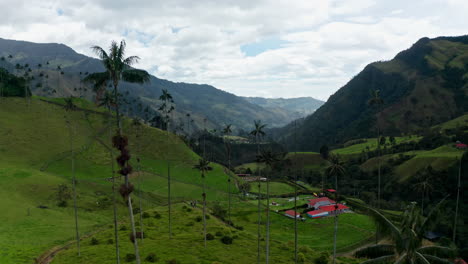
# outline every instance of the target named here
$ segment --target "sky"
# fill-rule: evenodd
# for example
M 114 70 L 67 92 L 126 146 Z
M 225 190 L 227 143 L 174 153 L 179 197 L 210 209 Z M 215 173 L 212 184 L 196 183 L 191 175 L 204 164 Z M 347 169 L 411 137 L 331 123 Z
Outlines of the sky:
M 467 0 L 302 0 L 140 0 L 84 0 L 78 1 L 60 0 L 0 0 L 0 38 L 47 43 L 54 42 L 66 44 L 84 55 L 94 56 L 90 48 L 93 44 L 108 48 L 111 41 L 124 39 L 127 43 L 127 54 L 141 56 L 141 61 L 136 67 L 144 69 L 157 77 L 177 82 L 206 83 L 237 95 L 267 97 L 271 98 L 309 96 L 325 100 L 357 74 L 368 64 L 375 61 L 390 60 L 400 51 L 408 48 L 421 37 L 451 36 L 468 34 Z

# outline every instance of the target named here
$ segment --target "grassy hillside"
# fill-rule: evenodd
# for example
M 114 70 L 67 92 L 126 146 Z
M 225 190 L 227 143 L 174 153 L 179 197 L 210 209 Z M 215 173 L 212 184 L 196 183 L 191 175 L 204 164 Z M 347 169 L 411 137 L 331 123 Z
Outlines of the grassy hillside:
M 106 113 L 85 100 L 75 99 L 74 104 L 86 108 L 67 112 L 61 105 L 64 101 L 58 98 L 51 103 L 35 98 L 29 101 L 23 98 L 7 98 L 0 105 L 0 176 L 3 180 L 0 184 L 0 218 L 0 247 L 4 250 L 0 257 L 0 264 L 29 263 L 53 247 L 62 245 L 75 238 L 72 200 L 68 199 L 68 207 L 58 207 L 57 190 L 61 183 L 71 188 L 71 170 L 70 131 L 66 121 L 70 123 L 72 128 L 77 182 L 77 202 L 80 231 L 83 241 L 82 256 L 80 260 L 76 260 L 74 244 L 67 250 L 59 253 L 53 263 L 112 263 L 114 247 L 107 242 L 112 236 L 112 194 L 110 181 L 112 160 L 108 151 L 110 138 L 114 130 Z M 232 219 L 238 229 L 233 229 L 213 216 L 209 220 L 208 231 L 214 235 L 218 232 L 234 237 L 233 245 L 223 245 L 218 237 L 209 243 L 208 250 L 203 249 L 200 224 L 195 217 L 200 215 L 200 208 L 189 210 L 183 208 L 183 202 L 201 199 L 201 178 L 199 173 L 192 169 L 199 157 L 174 135 L 144 125 L 136 126 L 129 120 L 125 120 L 123 131 L 129 137 L 132 166 L 136 169 L 130 178 L 136 187 L 141 186 L 141 191 L 134 191 L 134 208 L 138 208 L 141 200 L 143 210 L 148 211 L 151 217 L 144 219 L 148 237 L 142 245 L 142 258 L 153 251 L 163 261 L 175 258 L 184 263 L 236 263 L 240 260 L 249 263 L 255 258 L 257 212 L 256 201 L 242 201 L 236 186 L 232 185 L 233 194 Z M 306 256 L 306 263 L 312 263 L 321 251 L 330 251 L 332 247 L 333 219 L 311 220 L 299 223 L 301 252 Z M 271 212 L 272 259 L 277 263 L 290 263 L 293 254 L 291 242 L 294 238 L 291 219 Z M 344 250 L 362 243 L 372 235 L 374 227 L 369 218 L 363 215 L 349 214 L 340 218 L 339 249 Z M 220 165 L 212 164 L 214 170 L 209 172 L 206 177 L 208 203 L 210 208 L 219 202 L 223 208 L 227 208 L 228 177 Z M 172 194 L 174 205 L 174 240 L 167 242 L 167 158 L 170 162 Z M 118 215 L 120 226 L 128 226 L 128 215 L 122 199 L 118 197 Z M 122 258 L 132 250 L 128 239 L 128 230 L 121 230 L 122 246 Z M 100 245 L 92 245 L 87 234 L 98 239 Z M 161 218 L 153 218 L 154 211 L 159 211 Z M 264 236 L 264 219 L 262 215 L 262 236 Z M 285 186 L 280 185 L 277 191 L 282 192 Z M 141 159 L 140 165 L 135 161 L 137 156 Z M 139 214 L 135 218 L 139 223 Z
M 330 97 L 328 101 L 313 114 L 300 121 L 295 133 L 293 123 L 284 128 L 273 131 L 275 138 L 288 145 L 290 150 L 297 146 L 300 151 L 316 151 L 324 144 L 331 145 L 342 144 L 348 140 L 372 137 L 377 133 L 377 121 L 383 134 L 392 135 L 412 134 L 423 131 L 435 125 L 455 118 L 468 112 L 468 50 L 468 35 L 458 37 L 443 37 L 431 39 L 425 38 L 421 39 L 410 48 L 397 54 L 393 60 L 371 63 L 345 85 Z M 384 103 L 379 109 L 368 104 L 372 90 L 379 90 Z M 297 134 L 297 143 L 293 140 Z

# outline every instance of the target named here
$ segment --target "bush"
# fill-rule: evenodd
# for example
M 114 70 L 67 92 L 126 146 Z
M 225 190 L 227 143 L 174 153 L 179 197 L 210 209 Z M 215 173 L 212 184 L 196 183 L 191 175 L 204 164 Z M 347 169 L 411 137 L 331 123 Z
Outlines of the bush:
M 191 221 L 187 223 L 186 226 L 191 227 L 189 226 L 194 226 L 194 222 Z
M 208 220 L 210 219 L 210 215 L 207 214 L 205 217 L 207 221 Z
M 109 244 L 113 244 L 114 243 L 113 239 L 108 239 L 107 243 Z
M 224 236 L 222 235 L 224 234 L 220 231 L 218 231 L 214 234 L 218 237 Z
M 136 258 L 135 254 L 129 253 L 127 254 L 126 254 L 125 258 L 124 258 L 126 262 L 132 262 L 136 260 Z
M 242 226 L 235 226 L 234 225 L 235 229 L 242 231 L 244 230 L 244 227 Z
M 180 264 L 180 262 L 175 259 L 170 259 L 172 260 L 167 260 L 166 263 L 169 264 Z
M 322 252 L 320 256 L 316 259 L 315 259 L 314 263 L 317 264 L 328 264 L 329 262 L 329 253 L 325 252 Z
M 152 216 L 156 219 L 160 219 L 161 217 L 160 213 L 158 212 L 154 212 L 154 216 Z
M 139 214 L 140 212 L 140 208 L 136 207 L 134 208 L 133 209 L 133 214 Z
M 206 235 L 206 239 L 209 240 L 214 240 L 215 237 L 210 233 L 207 233 Z
M 91 239 L 91 240 L 90 244 L 93 245 L 98 245 L 99 243 L 98 239 L 94 237 Z
M 203 216 L 197 216 L 195 219 L 196 222 L 201 222 L 203 218 L 201 217 Z
M 151 253 L 144 259 L 148 262 L 149 262 L 153 263 L 158 261 L 159 259 L 156 255 L 155 253 Z
M 225 236 L 221 238 L 221 242 L 227 245 L 230 244 L 234 243 L 233 242 L 233 238 L 229 236 Z
M 150 216 L 151 215 L 147 212 L 145 212 L 142 214 L 142 218 L 149 218 Z
M 123 224 L 120 228 L 120 231 L 124 231 L 128 230 L 126 226 L 124 225 Z
M 57 204 L 57 206 L 62 207 L 67 207 L 68 203 L 67 201 L 63 200 L 61 202 L 60 200 Z
M 190 208 L 187 208 L 186 211 L 187 212 L 191 212 L 194 211 Z
M 305 263 L 306 259 L 304 254 L 302 253 L 298 253 L 297 258 L 298 263 Z
M 215 202 L 213 205 L 212 210 L 212 214 L 220 218 L 220 219 L 224 219 L 225 218 L 227 214 L 227 210 L 222 206 L 221 205 L 219 202 Z

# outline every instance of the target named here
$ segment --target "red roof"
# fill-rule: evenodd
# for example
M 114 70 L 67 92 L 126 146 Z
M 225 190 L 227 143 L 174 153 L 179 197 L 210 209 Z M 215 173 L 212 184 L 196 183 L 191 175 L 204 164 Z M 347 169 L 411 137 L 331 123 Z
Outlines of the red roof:
M 295 214 L 295 211 L 293 210 L 287 210 L 289 211 L 285 211 L 285 215 L 286 214 L 292 217 L 295 217 L 294 212 Z M 296 212 L 296 215 L 297 216 L 301 214 Z
M 334 189 L 327 189 L 326 191 L 334 193 L 335 192 L 337 191 Z
M 307 214 L 311 215 L 315 215 L 320 214 L 326 212 L 327 212 L 327 211 L 320 209 L 316 210 L 315 210 L 307 212 Z
M 457 146 L 455 147 L 460 148 L 468 148 L 468 145 L 467 144 L 459 143 L 455 145 Z
M 320 197 L 322 198 L 310 199 L 309 201 L 309 205 L 314 206 L 316 203 L 324 201 L 329 201 L 330 203 L 334 203 L 336 202 L 332 200 L 327 197 Z
M 321 210 L 329 212 L 336 210 L 339 210 L 348 209 L 350 208 L 342 204 L 337 204 L 338 206 L 338 208 L 335 208 L 335 205 L 333 205 L 321 206 L 320 209 Z
M 455 259 L 455 264 L 466 264 L 468 263 L 463 260 L 464 259 L 459 258 L 457 259 Z

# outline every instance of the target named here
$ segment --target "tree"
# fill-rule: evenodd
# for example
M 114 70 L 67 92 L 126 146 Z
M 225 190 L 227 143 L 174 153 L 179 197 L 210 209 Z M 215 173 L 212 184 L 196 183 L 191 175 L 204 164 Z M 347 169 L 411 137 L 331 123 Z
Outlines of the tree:
M 250 133 L 250 135 L 254 136 L 256 145 L 257 145 L 257 155 L 260 155 L 260 143 L 261 137 L 265 135 L 265 133 L 263 129 L 266 127 L 266 124 L 262 124 L 261 120 L 254 120 L 254 128 Z M 261 214 L 260 191 L 259 189 L 258 198 L 258 225 L 257 244 L 258 248 L 257 253 L 257 263 L 260 263 L 260 243 L 261 235 L 260 230 L 261 218 Z M 258 175 L 258 187 L 260 190 L 260 175 Z
M 212 170 L 212 167 L 210 166 L 210 162 L 202 158 L 203 159 L 200 159 L 198 164 L 197 164 L 192 168 L 199 170 L 201 174 L 203 187 L 202 200 L 203 198 L 203 220 L 204 244 L 205 249 L 206 247 L 207 240 L 206 236 L 207 234 L 206 225 L 206 190 L 205 177 L 208 172 Z
M 78 222 L 77 199 L 76 188 L 75 165 L 75 157 L 73 141 L 73 134 L 74 130 L 73 125 L 71 121 L 71 117 L 67 115 L 67 119 L 66 122 L 69 129 L 69 130 L 71 157 L 72 182 L 73 199 L 74 203 L 74 208 L 75 226 L 77 246 L 78 256 L 80 256 L 80 244 L 79 227 Z M 73 102 L 73 98 L 71 97 L 65 99 L 65 108 L 67 111 L 73 111 L 77 108 L 76 107 Z
M 327 145 L 323 145 L 320 147 L 320 151 L 319 149 L 321 157 L 325 160 L 328 160 L 329 156 L 329 147 Z
M 380 137 L 381 139 L 380 130 L 380 123 L 379 121 L 380 113 L 378 113 L 377 123 L 376 128 L 377 126 L 377 141 L 378 163 L 378 194 L 377 196 L 378 208 L 380 208 L 381 192 L 381 159 L 380 161 L 381 155 L 381 150 L 380 146 L 381 144 Z M 371 106 L 375 106 L 377 109 L 377 111 L 380 111 L 382 106 L 384 103 L 383 99 L 380 96 L 380 90 L 373 90 L 371 93 L 371 97 L 367 103 Z
M 233 223 L 231 221 L 231 179 L 230 175 L 231 165 L 231 147 L 229 139 L 226 139 L 232 132 L 231 126 L 233 125 L 229 124 L 223 129 L 224 138 L 223 136 L 226 153 L 228 164 L 228 174 L 227 172 L 228 179 L 228 217 L 229 223 Z
M 101 60 L 105 68 L 105 72 L 108 76 L 113 85 L 114 98 L 116 102 L 116 108 L 115 106 L 116 116 L 117 134 L 113 139 L 113 145 L 120 151 L 120 155 L 117 160 L 121 169 L 119 172 L 125 179 L 125 184 L 121 186 L 120 190 L 123 198 L 126 199 L 131 223 L 133 237 L 136 237 L 136 233 L 132 206 L 131 197 L 131 193 L 134 187 L 130 184 L 128 175 L 133 171 L 128 163 L 130 156 L 127 147 L 129 139 L 122 134 L 122 129 L 119 105 L 119 98 L 118 85 L 121 80 L 133 83 L 139 83 L 141 84 L 149 82 L 149 75 L 146 71 L 134 69 L 130 67 L 139 61 L 139 57 L 136 56 L 124 57 L 125 53 L 126 44 L 123 39 L 119 44 L 113 40 L 108 53 L 102 48 L 98 46 L 91 47 Z M 133 242 L 137 264 L 141 264 L 137 240 L 135 238 Z
M 331 155 L 329 158 L 329 165 L 326 169 L 326 174 L 329 176 L 334 176 L 335 178 L 335 198 L 336 204 L 338 201 L 337 202 L 338 194 L 337 196 L 338 191 L 338 176 L 342 176 L 345 174 L 345 170 L 342 163 L 337 155 Z M 336 245 L 337 241 L 338 223 L 338 214 L 339 213 L 335 212 L 335 221 L 334 233 L 333 254 L 333 264 L 337 263 L 336 262 Z M 335 210 L 339 207 L 335 204 Z
M 461 182 L 462 168 L 462 164 L 467 164 L 468 160 L 468 151 L 464 153 L 460 159 L 459 164 L 457 190 L 456 206 L 454 219 L 454 223 L 452 240 L 455 244 L 457 225 L 458 216 L 459 204 L 460 196 Z M 466 171 L 466 166 L 465 169 Z
M 429 191 L 433 190 L 433 187 L 431 183 L 432 181 L 431 176 L 429 173 L 431 172 L 426 172 L 421 175 L 420 174 L 418 178 L 419 182 L 418 183 L 414 185 L 414 188 L 421 193 L 421 214 L 424 214 L 424 206 L 425 194 L 431 192 Z M 430 171 L 429 168 L 428 171 Z
M 98 73 L 93 73 L 86 76 L 83 80 L 83 82 L 88 83 L 92 83 L 93 85 L 93 90 L 95 93 L 95 101 L 97 105 L 101 100 L 101 99 L 105 94 L 107 85 L 110 80 L 110 75 L 106 72 L 96 72 Z
M 166 131 L 166 137 L 167 149 L 166 153 L 170 152 L 169 151 L 169 141 L 170 143 L 169 134 L 169 129 L 170 113 L 175 110 L 174 105 L 173 107 L 174 101 L 172 96 L 166 89 L 162 89 L 162 94 L 159 98 L 163 103 L 158 110 L 162 112 L 162 118 L 163 122 L 161 124 L 161 129 Z M 172 227 L 171 222 L 172 224 L 171 205 L 171 183 L 170 168 L 170 164 L 168 156 L 166 156 L 167 164 L 168 188 L 168 220 L 169 238 L 172 239 Z
M 377 224 L 381 226 L 381 230 L 388 232 L 391 244 L 383 244 L 373 245 L 362 249 L 356 252 L 356 256 L 360 258 L 366 257 L 371 259 L 364 262 L 362 264 L 379 263 L 397 263 L 401 264 L 418 263 L 453 263 L 445 259 L 452 257 L 454 252 L 451 248 L 439 246 L 423 246 L 424 234 L 437 223 L 438 219 L 436 215 L 446 198 L 445 198 L 432 208 L 426 218 L 422 215 L 419 209 L 414 202 L 409 205 L 403 214 L 400 221 L 396 224 L 387 218 L 377 209 L 358 204 L 355 204 L 367 211 L 376 220 Z
M 269 189 L 269 183 L 271 175 L 267 175 L 266 185 L 267 191 L 266 195 L 267 197 L 267 213 L 266 234 L 266 263 L 269 263 L 269 256 L 270 224 L 270 216 Z M 272 171 L 272 169 L 275 164 L 281 160 L 277 157 L 277 155 L 270 151 L 264 151 L 258 156 L 257 157 L 257 162 L 266 164 L 270 170 L 270 174 Z

